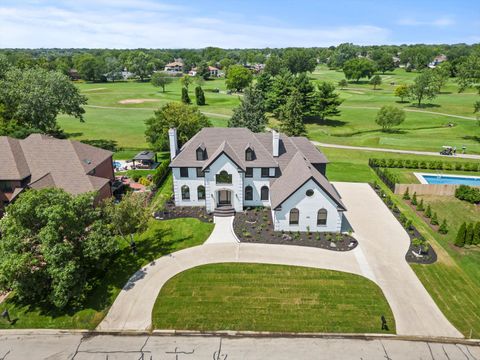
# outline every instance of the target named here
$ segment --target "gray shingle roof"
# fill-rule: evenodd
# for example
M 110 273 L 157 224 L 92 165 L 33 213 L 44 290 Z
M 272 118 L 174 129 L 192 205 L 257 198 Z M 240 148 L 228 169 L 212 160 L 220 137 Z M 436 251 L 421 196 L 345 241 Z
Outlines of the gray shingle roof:
M 75 141 L 57 139 L 37 134 L 33 134 L 22 140 L 18 140 L 6 137 L 0 137 L 0 180 L 13 180 L 12 174 L 23 179 L 25 174 L 31 176 L 30 181 L 31 188 L 59 187 L 73 194 L 83 193 L 100 189 L 109 179 L 97 178 L 101 180 L 91 180 L 92 176 L 86 175 L 93 169 L 112 156 L 112 152 Z

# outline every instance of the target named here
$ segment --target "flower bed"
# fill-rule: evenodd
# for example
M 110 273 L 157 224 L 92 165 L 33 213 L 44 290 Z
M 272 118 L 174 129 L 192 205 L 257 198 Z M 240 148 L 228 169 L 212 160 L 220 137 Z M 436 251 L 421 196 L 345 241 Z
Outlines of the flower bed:
M 162 210 L 156 211 L 153 215 L 155 219 L 160 220 L 165 220 L 179 218 L 196 218 L 204 222 L 213 222 L 213 214 L 208 214 L 204 207 L 189 207 L 183 206 L 177 207 L 173 201 L 174 200 L 168 200 Z
M 274 231 L 270 208 L 248 208 L 242 213 L 236 213 L 233 225 L 235 233 L 241 242 L 250 243 L 278 244 L 316 247 L 336 251 L 348 251 L 353 249 L 359 244 L 353 237 L 347 234 L 312 232 L 300 232 Z
M 405 217 L 387 194 L 377 185 L 372 185 L 372 187 L 377 194 L 387 206 L 399 222 L 405 229 L 410 239 L 410 245 L 405 257 L 406 261 L 410 263 L 427 264 L 431 264 L 437 261 L 437 255 L 432 247 L 428 243 L 420 232 L 412 225 L 412 221 Z

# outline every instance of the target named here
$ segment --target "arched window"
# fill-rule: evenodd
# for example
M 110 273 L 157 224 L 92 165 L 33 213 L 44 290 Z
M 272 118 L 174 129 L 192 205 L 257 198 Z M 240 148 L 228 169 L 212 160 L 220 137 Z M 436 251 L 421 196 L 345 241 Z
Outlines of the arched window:
M 289 224 L 292 225 L 298 225 L 299 223 L 299 210 L 295 208 L 294 208 L 290 210 L 289 219 Z
M 232 175 L 227 173 L 227 171 L 223 170 L 218 174 L 216 176 L 216 183 L 225 184 L 231 184 L 232 182 Z
M 205 195 L 205 187 L 203 185 L 199 185 L 201 186 L 198 186 L 197 191 L 197 196 L 198 200 L 205 200 L 206 196 Z
M 269 200 L 269 188 L 267 186 L 263 186 L 261 189 L 261 200 Z
M 188 186 L 186 185 L 185 185 L 181 187 L 181 192 L 182 200 L 190 200 L 190 191 Z
M 327 217 L 328 213 L 327 210 L 322 208 L 322 209 L 319 210 L 317 214 L 317 226 L 323 226 L 327 224 Z
M 245 160 L 248 161 L 253 161 L 254 159 L 254 152 L 250 147 L 245 150 Z
M 200 148 L 197 148 L 196 153 L 196 159 L 199 160 L 205 160 L 205 151 L 202 147 L 198 147 Z
M 246 186 L 245 191 L 245 200 L 253 200 L 253 190 L 252 186 L 248 185 L 250 186 Z

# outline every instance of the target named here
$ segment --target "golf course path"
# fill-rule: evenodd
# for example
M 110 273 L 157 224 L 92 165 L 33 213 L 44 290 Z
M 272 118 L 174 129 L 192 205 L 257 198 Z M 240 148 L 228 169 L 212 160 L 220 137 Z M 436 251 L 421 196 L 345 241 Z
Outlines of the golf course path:
M 458 153 L 454 156 L 446 156 L 436 152 L 417 151 L 411 150 L 392 149 L 382 148 L 366 147 L 335 144 L 331 144 L 323 143 L 317 141 L 311 140 L 311 143 L 317 146 L 330 148 L 334 148 L 352 150 L 369 151 L 384 152 L 405 154 L 418 155 L 434 156 L 447 157 L 470 159 L 480 160 L 480 155 L 468 154 L 458 154 Z
M 415 109 L 403 108 L 406 112 L 410 112 L 423 113 L 437 115 L 449 117 L 462 119 L 469 120 L 478 120 L 474 117 L 472 117 L 457 115 L 445 113 L 437 112 L 425 110 L 419 110 Z M 342 108 L 353 109 L 360 109 L 377 110 L 381 109 L 380 107 L 358 106 L 341 105 Z

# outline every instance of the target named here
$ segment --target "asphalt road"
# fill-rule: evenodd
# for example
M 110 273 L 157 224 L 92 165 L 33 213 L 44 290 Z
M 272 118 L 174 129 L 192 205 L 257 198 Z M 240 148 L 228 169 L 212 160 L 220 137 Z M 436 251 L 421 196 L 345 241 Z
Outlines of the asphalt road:
M 0 360 L 39 360 L 43 359 L 56 360 L 179 360 L 225 360 L 244 359 L 295 360 L 299 359 L 340 360 L 356 359 L 371 360 L 381 359 L 400 360 L 404 359 L 413 360 L 419 359 L 440 360 L 473 360 L 480 359 L 480 347 L 474 344 L 443 343 L 397 340 L 389 338 L 366 339 L 318 338 L 295 338 L 291 337 L 279 338 L 228 337 L 212 336 L 163 336 L 153 335 L 123 336 L 76 334 L 65 334 L 43 332 L 29 335 L 21 332 L 0 332 Z

